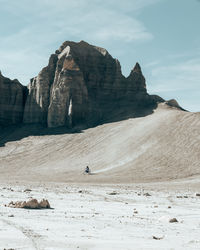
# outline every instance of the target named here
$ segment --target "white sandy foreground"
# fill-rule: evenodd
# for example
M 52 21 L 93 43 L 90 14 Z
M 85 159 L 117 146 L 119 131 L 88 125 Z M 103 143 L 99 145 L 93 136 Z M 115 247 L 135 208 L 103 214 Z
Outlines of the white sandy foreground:
M 200 249 L 200 197 L 196 196 L 196 191 L 198 191 L 200 186 L 198 181 L 193 179 L 175 182 L 129 185 L 82 185 L 55 183 L 37 184 L 1 183 L 0 188 L 0 249 L 46 249 L 50 250 L 63 249 L 118 249 L 122 250 L 129 249 Z M 4 207 L 11 201 L 26 200 L 31 197 L 38 199 L 44 198 L 49 200 L 52 209 L 36 210 Z M 169 223 L 169 219 L 176 217 L 179 223 Z M 23 191 L 28 188 L 33 191 L 27 192 Z M 153 235 L 161 240 L 153 239 Z M 147 191 L 151 196 L 146 196 Z

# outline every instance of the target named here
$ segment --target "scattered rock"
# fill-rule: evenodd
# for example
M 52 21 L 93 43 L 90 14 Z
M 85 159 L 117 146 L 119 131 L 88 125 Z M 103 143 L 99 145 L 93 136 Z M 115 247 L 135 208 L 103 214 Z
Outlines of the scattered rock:
M 25 189 L 24 192 L 31 192 L 33 190 L 29 189 Z
M 12 214 L 10 215 L 7 216 L 9 217 L 14 217 L 14 215 Z
M 183 198 L 183 196 L 176 196 L 176 198 Z
M 196 196 L 200 197 L 200 193 L 196 193 Z
M 168 206 L 168 209 L 171 209 L 171 206 Z
M 156 240 L 160 240 L 164 238 L 164 236 L 160 237 L 156 236 L 152 236 L 152 238 Z
M 110 195 L 117 195 L 118 193 L 114 191 L 110 193 L 108 194 Z
M 19 201 L 15 202 L 11 201 L 8 205 L 8 207 L 17 208 L 36 209 L 50 208 L 50 204 L 49 204 L 48 200 L 42 199 L 39 203 L 37 199 L 31 199 L 27 201 Z
M 149 193 L 144 193 L 143 195 L 148 197 L 151 196 Z
M 173 218 L 169 220 L 169 223 L 177 223 L 179 221 L 175 218 Z

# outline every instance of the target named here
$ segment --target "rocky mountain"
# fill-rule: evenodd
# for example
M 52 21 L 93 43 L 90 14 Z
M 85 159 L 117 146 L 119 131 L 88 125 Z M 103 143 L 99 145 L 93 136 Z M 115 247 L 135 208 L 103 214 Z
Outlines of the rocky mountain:
M 10 80 L 10 79 L 3 76 L 0 71 L 0 125 L 8 125 L 21 123 L 23 119 L 23 114 L 27 88 L 20 84 L 18 80 Z
M 63 126 L 72 127 L 79 124 L 83 124 L 89 127 L 106 121 L 110 121 L 120 116 L 132 115 L 132 117 L 146 114 L 154 108 L 158 102 L 164 101 L 162 98 L 149 95 L 146 90 L 145 79 L 143 75 L 139 64 L 137 62 L 127 79 L 122 75 L 121 68 L 119 61 L 113 58 L 105 49 L 91 45 L 83 41 L 78 43 L 66 41 L 62 45 L 55 53 L 50 56 L 48 67 L 43 68 L 36 78 L 32 78 L 28 87 L 28 93 L 24 108 L 23 105 L 25 98 L 24 89 L 16 80 L 5 83 L 2 85 L 8 87 L 3 90 L 7 99 L 1 101 L 2 105 L 10 105 L 7 119 L 6 112 L 6 107 L 0 108 L 5 115 L 1 117 L 1 122 L 6 123 L 10 120 L 15 123 L 22 121 L 27 124 L 38 123 L 48 127 L 58 127 Z M 10 88 L 14 89 L 9 92 Z

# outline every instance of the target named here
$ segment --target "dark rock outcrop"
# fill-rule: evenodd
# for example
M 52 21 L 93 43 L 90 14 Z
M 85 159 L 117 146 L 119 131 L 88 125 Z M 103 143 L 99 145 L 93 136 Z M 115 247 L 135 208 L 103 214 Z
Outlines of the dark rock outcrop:
M 171 107 L 173 107 L 179 109 L 183 111 L 188 111 L 184 109 L 183 109 L 175 99 L 171 99 L 167 101 L 166 100 L 166 104 Z
M 0 71 L 0 125 L 5 126 L 13 124 L 17 124 L 22 122 L 23 116 L 24 105 L 26 97 L 26 87 L 20 84 L 18 80 L 10 80 L 10 79 L 3 76 Z
M 92 126 L 113 118 L 119 115 L 130 113 L 136 116 L 143 113 L 158 102 L 163 101 L 163 99 L 158 97 L 147 95 L 145 80 L 138 62 L 135 66 L 127 79 L 122 75 L 120 63 L 109 54 L 105 49 L 90 45 L 82 40 L 80 43 L 66 41 L 50 58 L 48 66 L 43 69 L 35 79 L 34 77 L 28 87 L 29 92 L 24 111 L 24 123 L 40 123 L 49 127 L 56 127 L 63 126 L 72 127 L 79 124 L 84 124 L 87 126 Z
M 22 122 L 26 124 L 41 124 L 47 127 L 59 127 L 64 126 L 70 128 L 80 124 L 88 127 L 96 125 L 104 122 L 117 120 L 129 117 L 134 117 L 146 115 L 152 112 L 158 102 L 163 102 L 164 100 L 158 96 L 152 96 L 147 93 L 145 79 L 143 75 L 139 64 L 137 62 L 127 79 L 122 75 L 121 68 L 119 61 L 113 58 L 105 49 L 91 45 L 83 41 L 78 43 L 67 41 L 53 54 L 50 57 L 48 65 L 40 71 L 37 77 L 33 78 L 27 88 L 23 86 L 16 80 L 11 80 L 0 75 L 0 126 L 3 125 L 17 124 Z

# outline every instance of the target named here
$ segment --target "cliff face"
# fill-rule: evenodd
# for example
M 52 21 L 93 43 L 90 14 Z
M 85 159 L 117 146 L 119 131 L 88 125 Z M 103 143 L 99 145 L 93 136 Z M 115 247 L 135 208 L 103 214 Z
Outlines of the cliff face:
M 119 61 L 113 58 L 105 49 L 90 45 L 83 41 L 77 43 L 68 41 L 63 43 L 61 47 L 55 53 L 50 56 L 48 67 L 43 68 L 36 78 L 31 79 L 28 89 L 24 87 L 16 80 L 11 80 L 0 75 L 0 125 L 6 125 L 20 123 L 22 122 L 28 124 L 34 123 L 41 124 L 48 127 L 54 127 L 65 126 L 70 128 L 79 124 L 83 124 L 88 127 L 99 124 L 106 121 L 112 121 L 117 117 L 121 118 L 127 115 L 135 116 L 148 114 L 148 110 L 152 110 L 156 103 L 164 101 L 161 97 L 147 95 L 145 80 L 139 64 L 137 62 L 127 79 L 122 75 Z
M 50 127 L 66 126 L 71 127 L 80 123 L 88 125 L 95 125 L 107 119 L 116 113 L 132 111 L 133 114 L 138 112 L 139 109 L 144 108 L 155 103 L 155 99 L 148 95 L 146 91 L 145 79 L 138 63 L 137 63 L 127 79 L 122 75 L 120 63 L 109 54 L 105 49 L 90 45 L 82 40 L 80 43 L 70 42 L 66 41 L 55 54 L 51 55 L 48 66 L 43 69 L 36 78 L 32 79 L 28 87 L 29 92 L 25 107 L 24 116 L 24 123 L 41 123 Z
M 26 123 L 37 123 L 46 124 L 50 97 L 50 89 L 54 79 L 55 71 L 56 67 L 57 57 L 56 55 L 52 55 L 49 60 L 49 62 L 48 66 L 42 69 L 38 76 L 32 79 L 31 80 L 29 85 L 28 86 L 28 94 L 24 110 L 24 117 L 23 122 Z
M 23 118 L 24 102 L 25 102 L 26 94 L 26 87 L 22 86 L 18 81 L 19 80 L 10 80 L 10 79 L 3 76 L 0 71 L 0 125 L 6 126 L 8 125 L 21 123 Z

